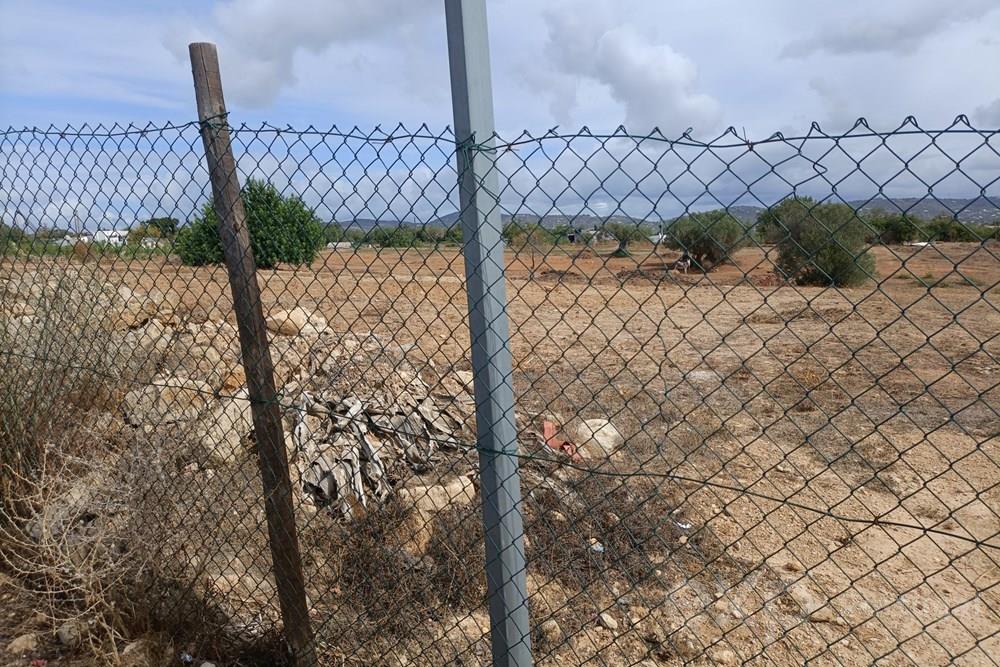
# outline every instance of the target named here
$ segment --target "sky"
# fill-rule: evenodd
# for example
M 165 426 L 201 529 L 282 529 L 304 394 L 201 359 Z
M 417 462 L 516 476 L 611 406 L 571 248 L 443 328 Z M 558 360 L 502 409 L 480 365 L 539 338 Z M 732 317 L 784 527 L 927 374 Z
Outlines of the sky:
M 690 129 L 692 137 L 710 139 L 733 127 L 740 137 L 758 141 L 779 131 L 791 137 L 807 133 L 814 122 L 828 132 L 845 131 L 861 116 L 875 129 L 888 130 L 912 115 L 924 128 L 943 128 L 963 113 L 979 128 L 1000 129 L 1000 3 L 995 0 L 754 0 L 487 0 L 497 130 L 507 138 L 528 130 L 536 136 L 552 128 L 611 132 L 620 125 L 642 135 L 656 128 L 672 139 Z M 362 129 L 427 126 L 437 132 L 452 123 L 443 0 L 149 0 L 145 2 L 0 0 L 0 127 L 62 127 L 89 124 L 186 122 L 196 115 L 186 45 L 194 40 L 217 43 L 227 101 L 233 122 Z M 993 168 L 987 151 L 974 155 L 969 165 Z M 604 161 L 609 166 L 627 147 L 617 146 Z M 894 161 L 885 156 L 886 179 Z
M 835 130 L 862 116 L 878 126 L 890 126 L 911 115 L 928 126 L 944 126 L 960 113 L 995 128 L 1000 124 L 1000 4 L 994 0 L 825 0 L 712 0 L 577 0 L 573 1 L 487 0 L 497 125 L 501 132 L 543 131 L 554 126 L 611 130 L 621 124 L 638 133 L 657 126 L 671 135 L 692 127 L 698 136 L 708 136 L 731 125 L 758 138 L 776 131 L 805 131 L 813 120 Z M 443 0 L 262 0 L 110 2 L 106 1 L 0 0 L 0 125 L 17 127 L 92 122 L 187 120 L 195 114 L 186 43 L 202 40 L 218 43 L 227 100 L 239 119 L 297 125 L 450 124 L 451 114 Z

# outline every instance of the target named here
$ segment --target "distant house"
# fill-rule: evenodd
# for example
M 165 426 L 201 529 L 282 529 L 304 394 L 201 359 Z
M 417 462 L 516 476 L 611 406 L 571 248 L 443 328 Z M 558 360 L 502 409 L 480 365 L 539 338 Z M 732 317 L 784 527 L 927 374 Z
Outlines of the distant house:
M 128 234 L 128 230 L 121 230 L 112 229 L 108 230 L 100 230 L 94 233 L 93 240 L 96 243 L 102 243 L 115 246 L 121 246 L 125 244 Z
M 79 243 L 89 244 L 93 240 L 91 234 L 82 233 L 80 234 L 68 234 L 62 237 L 58 240 L 58 244 L 63 247 L 71 247 Z
M 349 250 L 353 249 L 353 244 L 348 241 L 341 241 L 339 242 L 330 242 L 326 244 L 326 249 L 339 250 Z

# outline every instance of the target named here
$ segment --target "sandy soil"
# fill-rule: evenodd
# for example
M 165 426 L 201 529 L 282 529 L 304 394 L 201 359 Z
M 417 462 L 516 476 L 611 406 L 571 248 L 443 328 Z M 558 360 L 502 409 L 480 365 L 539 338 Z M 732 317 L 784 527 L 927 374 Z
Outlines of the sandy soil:
M 585 606 L 558 582 L 538 575 L 539 563 L 528 564 L 534 622 L 556 618 L 569 639 L 535 639 L 538 664 L 792 664 L 992 665 L 1000 653 L 1000 342 L 1000 245 L 942 244 L 876 249 L 879 282 L 848 290 L 784 287 L 774 278 L 767 248 L 742 250 L 736 262 L 706 275 L 677 275 L 664 270 L 674 256 L 638 247 L 630 258 L 612 258 L 591 252 L 508 253 L 508 294 L 520 427 L 537 430 L 544 415 L 559 420 L 570 434 L 580 419 L 610 418 L 625 440 L 614 456 L 584 464 L 619 473 L 639 473 L 673 509 L 662 521 L 674 524 L 670 540 L 638 549 L 652 574 L 631 580 L 617 571 L 588 591 Z M 310 267 L 260 272 L 266 309 L 301 305 L 320 311 L 337 331 L 374 331 L 414 345 L 411 356 L 442 367 L 470 369 L 463 263 L 457 250 L 327 252 Z M 232 319 L 224 269 L 182 267 L 168 260 L 103 265 L 111 280 L 177 295 L 190 319 Z M 480 664 L 488 654 L 482 608 L 430 642 L 460 647 L 461 664 Z M 924 526 L 967 540 L 895 526 L 872 525 L 871 520 Z M 539 516 L 528 515 L 528 541 L 548 528 Z M 541 483 L 536 473 L 525 477 L 525 496 L 531 498 Z M 617 629 L 602 627 L 595 618 L 604 610 L 617 620 Z

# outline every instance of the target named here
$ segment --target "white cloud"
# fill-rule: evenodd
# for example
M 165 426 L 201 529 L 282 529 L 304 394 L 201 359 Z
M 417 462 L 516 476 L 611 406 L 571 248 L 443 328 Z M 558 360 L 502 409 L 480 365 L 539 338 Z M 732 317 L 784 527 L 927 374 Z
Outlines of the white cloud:
M 690 127 L 709 132 L 719 123 L 720 105 L 713 97 L 698 90 L 698 70 L 693 61 L 662 41 L 650 38 L 631 24 L 609 23 L 610 12 L 547 12 L 548 38 L 544 50 L 559 70 L 549 77 L 557 82 L 550 90 L 556 106 L 560 104 L 560 97 L 566 96 L 570 104 L 557 108 L 560 115 L 569 116 L 580 98 L 579 87 L 586 82 L 602 84 L 624 111 L 624 123 L 634 132 L 645 133 L 657 127 L 667 134 L 676 135 Z M 565 75 L 560 83 L 559 74 Z
M 995 0 L 961 0 L 950 2 L 941 0 L 901 1 L 872 4 L 865 3 L 864 13 L 829 22 L 809 37 L 790 41 L 781 53 L 786 57 L 804 57 L 824 52 L 841 55 L 886 52 L 908 54 L 921 47 L 927 39 L 948 29 L 955 24 L 978 19 L 997 7 Z
M 987 129 L 995 129 L 1000 128 L 1000 97 L 991 102 L 977 108 L 972 119 Z
M 226 69 L 231 73 L 226 78 L 227 92 L 234 101 L 247 107 L 265 107 L 273 103 L 282 91 L 296 87 L 302 80 L 297 71 L 296 60 L 302 53 L 321 54 L 333 46 L 374 44 L 381 39 L 393 41 L 412 23 L 442 10 L 437 0 L 384 0 L 377 2 L 366 0 L 301 0 L 294 4 L 276 0 L 230 0 L 218 4 L 212 13 L 214 23 L 206 32 L 226 53 Z M 169 34 L 173 51 L 186 60 L 186 43 L 205 37 L 201 29 L 175 25 Z M 355 67 L 364 61 L 365 49 L 359 49 L 353 56 Z M 331 83 L 335 83 L 337 71 L 333 68 L 324 78 Z

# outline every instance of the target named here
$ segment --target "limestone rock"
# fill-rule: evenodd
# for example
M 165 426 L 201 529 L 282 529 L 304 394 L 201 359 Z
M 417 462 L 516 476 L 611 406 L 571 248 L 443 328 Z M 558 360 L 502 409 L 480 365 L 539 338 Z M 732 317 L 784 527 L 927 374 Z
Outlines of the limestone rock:
M 56 634 L 58 641 L 63 645 L 69 647 L 77 647 L 82 643 L 87 630 L 86 624 L 78 619 L 72 619 L 65 622 L 57 629 Z
M 624 438 L 611 421 L 606 419 L 589 419 L 583 421 L 575 430 L 576 441 L 581 449 L 589 453 L 595 453 L 602 452 L 606 455 L 611 455 L 624 444 Z
M 712 662 L 723 667 L 729 667 L 741 664 L 735 652 L 729 649 L 721 649 L 711 654 Z
M 13 655 L 22 655 L 36 651 L 39 644 L 38 637 L 33 633 L 29 633 L 17 637 L 8 644 L 6 648 L 7 652 Z
M 317 313 L 311 312 L 301 307 L 296 307 L 289 310 L 280 310 L 273 313 L 267 320 L 267 327 L 270 332 L 280 335 L 288 336 L 305 335 L 315 335 L 327 329 L 327 321 Z
M 212 404 L 202 417 L 199 437 L 202 447 L 213 461 L 223 464 L 234 463 L 242 457 L 244 439 L 248 437 L 253 427 L 248 389 L 243 389 L 235 393 L 233 397 L 222 398 Z
M 610 614 L 606 612 L 599 613 L 598 620 L 600 625 L 605 628 L 612 631 L 617 630 L 619 626 L 618 621 Z
M 541 624 L 540 629 L 542 638 L 545 642 L 554 643 L 560 639 L 562 635 L 561 629 L 558 623 L 553 619 L 548 619 Z
M 451 507 L 466 506 L 476 501 L 476 494 L 475 487 L 471 478 L 466 476 L 459 476 L 445 484 L 412 487 L 400 489 L 399 494 L 400 500 L 406 504 L 410 504 L 420 512 L 429 513 L 441 512 Z
M 148 386 L 128 392 L 124 399 L 123 404 L 126 420 L 134 426 L 171 424 L 190 420 L 198 416 L 208 405 L 213 393 L 211 386 L 206 382 L 191 378 L 172 376 L 153 378 L 152 383 Z

